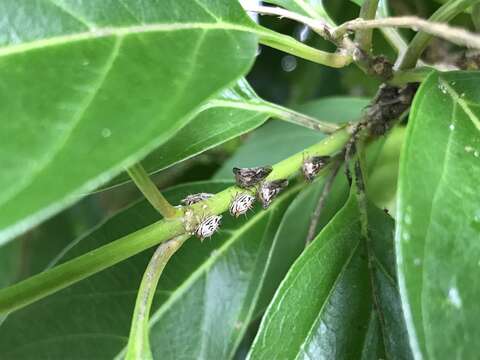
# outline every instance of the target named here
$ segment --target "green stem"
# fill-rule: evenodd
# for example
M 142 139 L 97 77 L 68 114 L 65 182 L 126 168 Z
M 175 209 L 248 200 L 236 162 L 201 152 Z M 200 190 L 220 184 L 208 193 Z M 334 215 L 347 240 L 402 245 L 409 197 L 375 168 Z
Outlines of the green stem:
M 0 290 L 0 314 L 7 313 L 25 306 L 45 297 L 53 293 L 116 264 L 153 246 L 183 233 L 184 228 L 180 218 L 173 220 L 162 220 L 85 254 L 29 278 L 11 286 Z
M 288 36 L 274 32 L 266 28 L 262 28 L 262 31 L 255 32 L 259 37 L 259 42 L 265 45 L 302 58 L 324 65 L 335 68 L 341 68 L 348 65 L 352 62 L 352 58 L 349 54 L 330 53 L 313 48 L 302 43 Z
M 355 41 L 360 48 L 369 54 L 372 46 L 372 39 L 373 29 L 361 29 L 356 32 L 355 37 Z M 366 20 L 374 19 L 376 14 L 379 0 L 365 0 L 360 10 L 359 18 Z
M 392 28 L 382 28 L 381 30 L 385 38 L 397 52 L 398 56 L 403 56 L 403 55 L 407 48 L 407 44 L 403 38 L 397 30 Z M 376 17 L 379 18 L 385 18 L 389 17 L 388 5 L 388 1 L 380 1 L 378 5 Z
M 27 279 L 9 287 L 0 290 L 0 314 L 5 314 L 25 306 L 103 270 L 160 243 L 172 238 L 186 233 L 185 227 L 193 225 L 189 223 L 196 218 L 195 214 L 205 214 L 204 206 L 213 214 L 219 214 L 228 210 L 231 200 L 240 190 L 237 186 L 232 186 L 204 201 L 195 204 L 189 207 L 193 216 L 188 217 L 185 211 L 185 217 L 178 216 L 172 219 L 164 219 L 101 247 Z M 321 155 L 330 155 L 340 151 L 350 137 L 350 127 L 344 127 L 327 138 L 316 144 L 274 165 L 273 170 L 267 179 L 274 179 L 287 178 L 297 173 L 302 164 L 305 154 L 312 156 Z
M 418 60 L 432 38 L 432 36 L 424 32 L 418 32 L 411 41 L 404 55 L 400 60 L 398 68 L 402 70 L 410 69 L 415 67 Z M 474 4 L 480 1 L 480 0 L 450 0 L 441 6 L 429 19 L 430 21 L 439 22 L 447 22 Z
M 436 69 L 429 67 L 419 67 L 419 68 L 395 72 L 394 75 L 388 82 L 391 85 L 400 86 L 404 85 L 408 83 L 417 82 L 421 82 L 433 71 Z
M 126 360 L 144 359 L 148 360 L 153 359 L 149 342 L 149 316 L 151 307 L 159 279 L 166 265 L 171 257 L 183 244 L 191 235 L 183 235 L 172 239 L 160 245 L 153 255 L 146 269 L 141 282 L 136 301 L 127 348 Z
M 130 176 L 139 189 L 152 206 L 165 218 L 171 218 L 175 217 L 178 213 L 177 209 L 172 206 L 162 194 L 150 178 L 148 174 L 140 163 L 138 163 L 127 169 L 127 171 Z

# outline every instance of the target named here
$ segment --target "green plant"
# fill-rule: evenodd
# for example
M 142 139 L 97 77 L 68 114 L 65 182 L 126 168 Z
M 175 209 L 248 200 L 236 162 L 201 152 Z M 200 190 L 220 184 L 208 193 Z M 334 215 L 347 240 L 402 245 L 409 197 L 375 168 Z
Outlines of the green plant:
M 405 8 L 423 15 L 391 17 L 387 1 L 369 0 L 341 1 L 271 0 L 280 7 L 240 4 L 237 0 L 139 1 L 2 0 L 0 50 L 0 144 L 0 285 L 0 358 L 242 359 L 351 358 L 374 359 L 474 359 L 479 355 L 480 311 L 477 305 L 480 256 L 480 195 L 477 184 L 480 173 L 480 68 L 479 0 L 420 1 L 392 1 L 390 10 L 398 16 Z M 262 53 L 250 76 L 259 88 L 287 88 L 290 94 L 287 108 L 257 96 L 245 78 L 253 66 L 258 44 L 290 54 L 284 61 L 298 61 L 298 70 L 281 86 L 274 82 L 284 73 L 262 85 L 259 74 L 275 62 Z M 289 179 L 289 184 L 265 210 L 257 205 L 244 218 L 227 215 L 232 201 L 241 192 L 257 193 L 265 181 Z M 245 190 L 235 185 L 232 167 L 273 166 L 265 180 Z M 222 225 L 211 239 L 200 241 L 193 236 L 207 217 L 222 214 Z M 291 30 L 291 19 L 315 32 L 304 43 L 279 31 Z M 325 164 L 307 182 L 301 174 L 302 167 L 318 155 Z M 188 195 L 204 192 L 214 195 L 191 205 L 177 206 Z M 251 20 L 246 10 L 270 21 L 270 29 Z M 352 97 L 355 88 L 368 96 Z M 331 92 L 342 96 L 313 98 Z

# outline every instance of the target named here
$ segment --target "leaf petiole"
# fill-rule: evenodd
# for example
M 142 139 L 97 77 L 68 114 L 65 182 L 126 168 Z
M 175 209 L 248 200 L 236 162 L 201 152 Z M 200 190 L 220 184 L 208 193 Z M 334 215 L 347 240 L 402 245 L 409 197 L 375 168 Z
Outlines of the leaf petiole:
M 140 163 L 137 163 L 127 169 L 129 175 L 142 193 L 152 206 L 164 217 L 168 219 L 176 216 L 180 214 L 179 210 L 173 207 L 168 201 L 162 194 L 157 187 L 150 178 L 148 174 Z
M 176 237 L 160 245 L 154 253 L 146 269 L 141 282 L 135 305 L 125 359 L 127 360 L 144 359 L 153 359 L 149 342 L 149 315 L 155 292 L 157 285 L 163 270 L 171 257 L 183 244 L 190 236 L 189 234 Z

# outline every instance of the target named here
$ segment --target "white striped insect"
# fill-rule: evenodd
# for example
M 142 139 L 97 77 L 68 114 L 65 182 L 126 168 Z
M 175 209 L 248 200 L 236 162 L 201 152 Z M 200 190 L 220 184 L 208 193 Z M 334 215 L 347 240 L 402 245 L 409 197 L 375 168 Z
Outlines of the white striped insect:
M 320 171 L 322 169 L 330 162 L 330 156 L 315 156 L 306 158 L 302 165 L 302 171 L 306 180 L 309 181 L 313 181 Z
M 235 217 L 238 218 L 239 216 L 244 214 L 253 207 L 255 201 L 255 197 L 252 195 L 248 193 L 238 193 L 234 198 L 231 203 L 229 209 L 230 214 Z
M 194 234 L 201 240 L 202 240 L 208 237 L 209 238 L 219 229 L 221 221 L 222 216 L 220 215 L 212 215 L 204 218 L 198 225 L 195 230 Z
M 213 194 L 209 193 L 196 193 L 198 194 L 193 194 L 189 195 L 183 199 L 181 201 L 182 204 L 189 206 L 199 202 L 207 199 L 213 196 Z
M 268 182 L 264 182 L 261 184 L 257 194 L 261 202 L 264 209 L 268 208 L 271 203 L 276 196 L 288 185 L 288 180 L 284 179 L 281 179 Z

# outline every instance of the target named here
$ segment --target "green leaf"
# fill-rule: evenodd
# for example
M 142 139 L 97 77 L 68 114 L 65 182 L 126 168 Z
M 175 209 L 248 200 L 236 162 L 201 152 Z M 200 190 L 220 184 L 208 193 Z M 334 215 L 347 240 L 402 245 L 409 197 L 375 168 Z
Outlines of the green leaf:
M 146 157 L 142 163 L 147 172 L 152 174 L 183 161 L 252 130 L 263 124 L 269 117 L 273 117 L 302 126 L 309 127 L 305 123 L 305 116 L 313 124 L 324 126 L 329 124 L 323 124 L 316 119 L 281 106 L 266 101 L 258 97 L 245 79 L 240 79 L 234 87 L 225 90 L 215 98 L 210 100 L 200 108 L 198 115 L 168 141 Z M 313 112 L 319 108 L 326 108 L 328 116 L 333 114 L 333 108 L 337 105 L 343 105 L 342 98 L 332 98 L 330 103 L 322 103 L 319 107 L 313 102 L 306 107 L 306 111 Z M 130 180 L 127 174 L 122 174 L 109 183 L 106 187 L 110 187 Z M 350 117 L 351 115 L 347 109 L 344 115 Z M 350 111 L 355 112 L 356 106 Z
M 398 178 L 399 158 L 405 135 L 405 127 L 400 125 L 391 130 L 387 136 L 376 140 L 375 143 L 369 144 L 369 149 L 371 153 L 371 160 L 368 164 L 370 172 L 367 184 L 367 191 L 369 200 L 377 206 L 377 207 L 387 209 L 391 215 L 395 215 L 395 208 Z M 377 148 L 371 149 L 372 145 Z
M 335 97 L 327 97 L 308 102 L 298 107 L 299 111 L 324 120 L 335 123 L 345 123 L 359 120 L 362 114 L 363 109 L 368 105 L 370 100 L 364 97 L 344 96 L 337 96 Z
M 399 261 L 398 265 L 403 305 L 409 327 L 410 341 L 418 357 L 431 358 L 476 358 L 480 350 L 478 339 L 480 335 L 478 302 L 480 267 L 480 193 L 477 188 L 480 175 L 480 76 L 477 72 L 452 72 L 430 75 L 420 88 L 415 98 L 409 120 L 406 138 L 400 161 L 396 241 Z
M 345 206 L 322 231 L 314 241 L 295 262 L 277 292 L 264 317 L 250 353 L 250 359 L 331 359 L 335 358 L 356 359 L 388 358 L 411 359 L 395 281 L 393 249 L 393 221 L 380 210 L 370 206 L 369 213 L 369 232 L 374 244 L 375 263 L 374 274 L 371 280 L 369 273 L 365 244 L 361 237 L 358 207 L 353 195 Z M 380 311 L 375 311 L 372 299 L 374 291 L 380 307 Z
M 177 358 L 180 353 L 190 359 L 202 352 L 206 358 L 228 358 L 234 353 L 251 318 L 261 286 L 274 235 L 284 210 L 298 190 L 297 186 L 288 190 L 275 201 L 267 211 L 257 211 L 246 219 L 234 219 L 226 215 L 222 219 L 222 229 L 213 238 L 202 243 L 192 237 L 174 256 L 164 271 L 157 290 L 152 309 L 151 336 L 150 340 L 154 358 Z M 74 359 L 97 358 L 112 358 L 126 346 L 136 294 L 142 274 L 152 252 L 149 250 L 108 269 L 10 315 L 1 326 L 0 357 L 34 359 L 45 357 Z M 62 258 L 61 262 L 77 256 L 119 237 L 132 232 L 158 219 L 158 214 L 144 200 L 119 213 L 89 235 L 73 244 Z M 168 199 L 175 203 L 188 194 L 201 191 L 218 192 L 230 184 L 225 182 L 208 182 L 180 186 L 165 193 Z
M 215 176 L 216 179 L 231 179 L 233 166 L 244 167 L 265 165 L 272 164 L 284 158 L 300 151 L 326 137 L 322 133 L 287 123 L 276 121 L 272 121 L 259 129 L 252 133 L 251 137 L 238 149 L 232 158 L 225 162 Z M 362 98 L 348 97 L 331 97 L 309 102 L 299 107 L 297 110 L 313 117 L 325 120 L 334 123 L 342 123 L 356 120 L 360 117 L 362 109 L 368 104 L 367 100 Z
M 89 196 L 70 208 L 63 211 L 21 237 L 16 241 L 10 242 L 0 248 L 0 289 L 21 280 L 45 270 L 54 259 L 68 244 L 103 220 L 105 216 L 100 210 L 98 197 L 94 196 Z
M 312 214 L 322 193 L 325 181 L 325 176 L 328 176 L 329 172 L 324 172 L 324 178 L 318 180 L 314 183 L 309 185 L 294 199 L 285 212 L 276 232 L 272 250 L 271 258 L 268 265 L 268 270 L 262 291 L 257 306 L 257 313 L 261 314 L 268 305 L 279 284 L 293 263 L 305 248 L 307 236 Z M 343 206 L 348 196 L 348 185 L 345 177 L 341 173 L 336 179 L 319 218 L 317 230 L 322 229 L 330 220 Z
M 147 173 L 152 174 L 183 161 L 252 130 L 263 124 L 269 116 L 273 115 L 275 111 L 269 104 L 258 97 L 245 79 L 240 79 L 234 87 L 224 90 L 218 95 L 201 106 L 197 115 L 182 128 L 170 139 L 151 153 L 141 162 Z M 127 174 L 123 173 L 110 182 L 106 187 L 111 187 L 130 180 Z
M 19 271 L 20 273 L 19 265 L 22 252 L 22 247 L 20 242 L 12 242 L 1 248 L 0 249 L 0 288 L 6 287 L 17 280 Z
M 202 0 L 186 3 L 169 0 L 160 4 L 156 1 L 113 0 L 93 6 L 77 1 L 6 0 L 0 5 L 3 19 L 1 23 L 0 74 L 2 81 L 0 94 L 4 104 L 0 108 L 0 142 L 2 146 L 0 165 L 3 170 L 0 177 L 0 244 L 72 203 L 83 193 L 90 191 L 105 182 L 167 140 L 191 118 L 190 114 L 210 97 L 245 73 L 251 65 L 256 49 L 256 36 L 247 32 L 255 26 L 235 0 L 224 1 Z
M 323 4 L 323 0 L 269 0 L 264 2 L 266 2 L 278 5 L 283 7 L 289 10 L 314 18 L 321 19 L 325 21 L 331 25 L 335 25 L 333 21 L 329 16 Z

